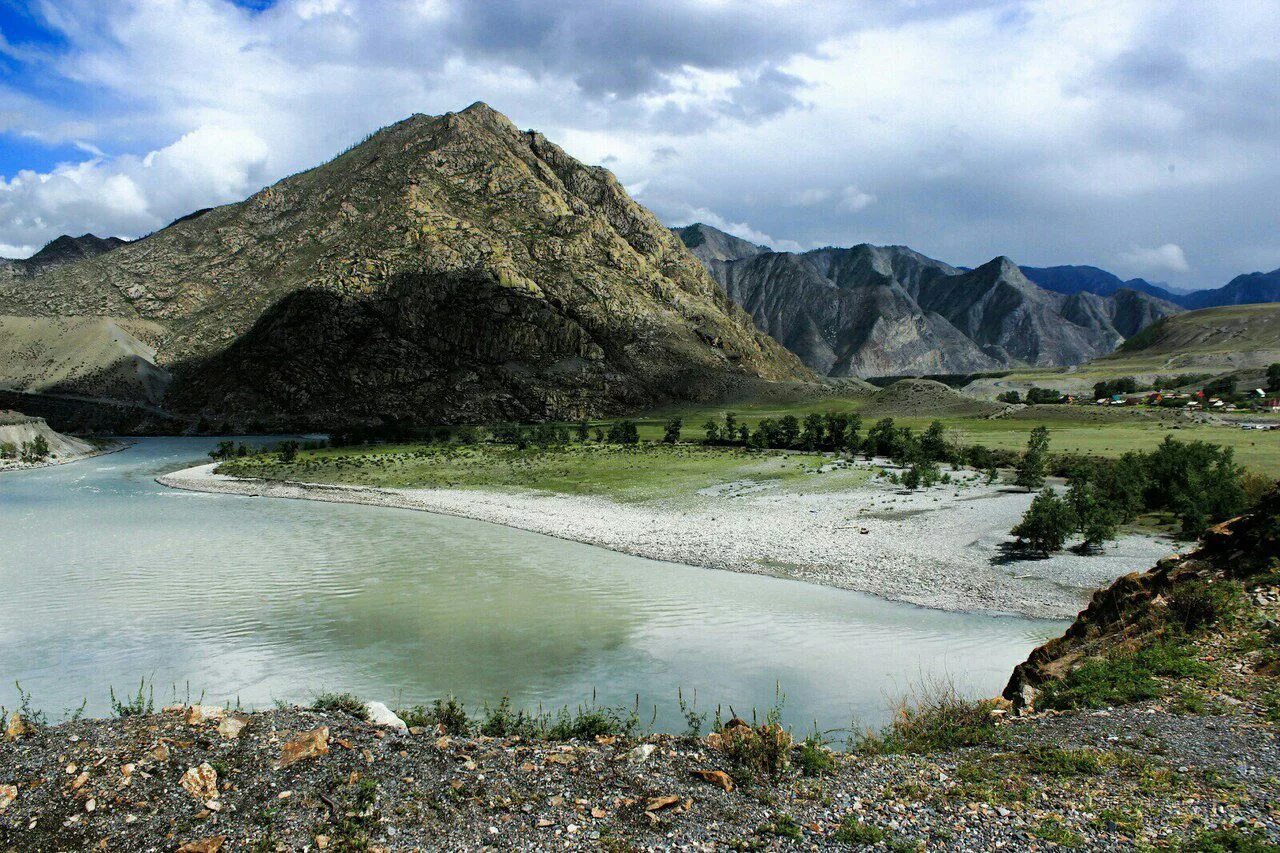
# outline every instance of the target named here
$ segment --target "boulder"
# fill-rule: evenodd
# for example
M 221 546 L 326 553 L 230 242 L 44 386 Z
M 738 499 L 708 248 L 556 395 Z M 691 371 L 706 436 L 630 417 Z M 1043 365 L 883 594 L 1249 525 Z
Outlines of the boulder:
M 393 728 L 403 731 L 408 731 L 408 725 L 382 702 L 372 701 L 365 704 L 366 720 L 375 725 Z
M 189 768 L 180 779 L 181 786 L 195 799 L 202 802 L 218 799 L 218 779 L 216 770 L 206 762 L 196 767 Z
M 304 733 L 287 742 L 283 747 L 281 755 L 274 765 L 276 769 L 284 768 L 305 759 L 327 754 L 329 749 L 330 730 L 326 725 L 312 731 Z

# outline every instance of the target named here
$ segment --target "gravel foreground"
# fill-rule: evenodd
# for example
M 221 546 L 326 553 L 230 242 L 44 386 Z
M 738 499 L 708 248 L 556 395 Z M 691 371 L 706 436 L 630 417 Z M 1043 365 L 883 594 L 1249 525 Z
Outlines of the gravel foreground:
M 1046 560 L 1004 561 L 1001 546 L 1034 497 L 1019 490 L 981 484 L 981 476 L 971 471 L 962 489 L 941 487 L 909 494 L 888 485 L 871 484 L 854 490 L 778 494 L 749 482 L 708 489 L 680 500 L 625 504 L 603 498 L 494 490 L 385 488 L 243 479 L 215 474 L 216 462 L 156 477 L 166 487 L 202 492 L 376 505 L 461 516 L 589 544 L 637 556 L 708 568 L 776 576 L 836 587 L 941 610 L 1022 615 L 1035 618 L 1073 618 L 1094 590 L 1133 570 L 1144 570 L 1173 549 L 1170 541 L 1148 536 L 1125 536 L 1099 556 L 1057 555 Z
M 867 848 L 913 850 L 1185 849 L 1190 840 L 1216 828 L 1280 842 L 1280 753 L 1275 730 L 1251 716 L 1184 717 L 1150 703 L 1112 711 L 1010 719 L 1003 745 L 919 756 L 837 756 L 829 772 L 809 778 L 793 767 L 782 778 L 733 781 L 725 754 L 705 739 L 656 736 L 641 742 L 610 738 L 554 743 L 443 735 L 439 730 L 383 728 L 348 715 L 288 709 L 242 714 L 195 705 L 115 720 L 69 722 L 0 745 L 0 850 L 260 851 L 295 850 L 738 850 Z

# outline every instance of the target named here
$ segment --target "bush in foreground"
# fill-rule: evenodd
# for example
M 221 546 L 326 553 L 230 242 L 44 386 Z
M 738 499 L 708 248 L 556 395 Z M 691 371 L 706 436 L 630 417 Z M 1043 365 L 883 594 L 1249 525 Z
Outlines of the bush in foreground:
M 869 754 L 927 753 L 965 747 L 998 743 L 1002 739 L 994 717 L 995 703 L 990 700 L 970 700 L 959 695 L 952 684 L 944 682 L 930 684 L 899 701 L 892 721 L 878 732 L 868 731 L 854 737 L 852 745 L 857 751 Z

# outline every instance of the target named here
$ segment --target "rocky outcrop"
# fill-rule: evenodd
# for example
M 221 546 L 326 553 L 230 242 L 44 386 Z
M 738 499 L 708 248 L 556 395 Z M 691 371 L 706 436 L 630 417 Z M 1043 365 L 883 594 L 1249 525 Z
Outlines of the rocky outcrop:
M 1050 292 L 1032 283 L 1010 259 L 1000 257 L 974 270 L 961 270 L 901 246 L 881 247 L 866 245 L 791 253 L 733 251 L 733 238 L 702 224 L 679 230 L 682 238 L 695 227 L 705 264 L 731 297 L 750 314 L 758 326 L 790 349 L 816 371 L 833 376 L 869 376 L 970 373 L 1019 365 L 1049 366 L 1075 364 L 1112 352 L 1119 343 L 1155 319 L 1177 311 L 1177 307 L 1136 291 L 1124 289 L 1108 297 L 1082 291 L 1068 295 Z
M 811 379 L 801 363 L 754 327 L 674 235 L 631 198 L 608 170 L 582 165 L 538 133 L 519 130 L 493 109 L 478 103 L 459 113 L 411 117 L 376 134 L 323 166 L 285 179 L 241 203 L 215 208 L 105 254 L 53 269 L 16 287 L 0 283 L 0 312 L 18 315 L 88 314 L 146 318 L 164 326 L 155 362 L 175 375 L 166 403 L 194 418 L 277 429 L 390 419 L 429 422 L 484 418 L 565 418 L 612 413 L 673 399 L 704 399 L 765 381 Z
M 1048 681 L 1058 679 L 1089 658 L 1101 657 L 1116 649 L 1137 646 L 1167 626 L 1165 615 L 1169 597 L 1179 586 L 1196 581 L 1243 580 L 1280 569 L 1280 486 L 1245 515 L 1211 528 L 1196 551 L 1160 561 L 1151 571 L 1126 575 L 1097 593 L 1064 634 L 1035 649 L 1024 663 L 1017 665 L 1003 695 L 1018 707 L 1032 707 L 1038 689 Z

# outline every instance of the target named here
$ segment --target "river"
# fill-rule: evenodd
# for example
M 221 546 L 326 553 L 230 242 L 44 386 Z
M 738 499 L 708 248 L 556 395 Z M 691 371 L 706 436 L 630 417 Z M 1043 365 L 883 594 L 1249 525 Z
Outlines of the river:
M 930 678 L 947 677 L 963 690 L 993 696 L 1030 649 L 1065 626 L 1059 622 L 939 612 L 804 583 L 661 563 L 477 521 L 397 509 L 181 492 L 156 485 L 153 476 L 202 461 L 217 439 L 143 439 L 121 452 L 55 467 L 0 474 L 0 705 L 17 705 L 16 680 L 53 719 L 86 701 L 88 714 L 109 712 L 109 688 L 128 693 L 145 677 L 158 703 L 195 698 L 261 708 L 278 701 L 305 702 L 321 691 L 348 691 L 398 707 L 453 693 L 474 710 L 507 694 L 518 707 L 551 709 L 582 704 L 639 705 L 646 724 L 658 707 L 657 729 L 678 730 L 677 690 L 698 698 L 699 710 L 768 708 L 781 688 L 786 718 L 799 730 L 883 723 L 892 699 Z

